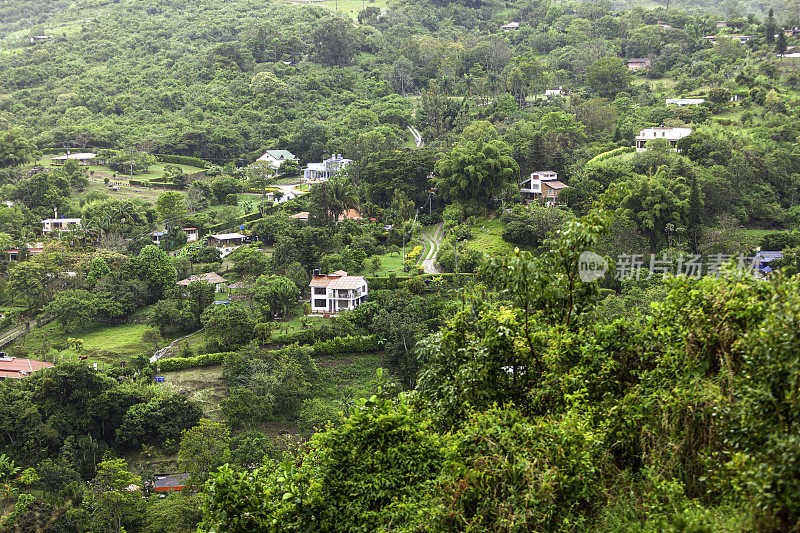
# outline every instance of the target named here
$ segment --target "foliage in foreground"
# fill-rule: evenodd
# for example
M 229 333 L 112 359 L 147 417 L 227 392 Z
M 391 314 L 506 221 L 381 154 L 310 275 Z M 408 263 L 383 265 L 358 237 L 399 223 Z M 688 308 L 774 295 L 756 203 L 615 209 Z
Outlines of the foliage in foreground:
M 380 394 L 358 406 L 342 424 L 314 436 L 307 447 L 249 473 L 226 467 L 212 475 L 206 489 L 205 527 L 210 530 L 245 531 L 327 530 L 331 531 L 424 530 L 499 531 L 650 530 L 729 530 L 792 531 L 800 524 L 797 422 L 800 364 L 800 278 L 760 280 L 730 269 L 717 278 L 668 278 L 665 300 L 629 318 L 601 322 L 593 313 L 598 294 L 571 281 L 578 260 L 570 244 L 591 245 L 604 227 L 602 213 L 569 223 L 551 243 L 553 250 L 535 262 L 523 253 L 490 267 L 500 292 L 475 295 L 438 333 L 419 343 L 422 368 L 417 390 L 394 401 Z M 553 290 L 543 294 L 538 284 L 549 276 Z M 535 282 L 526 286 L 508 269 L 512 268 Z

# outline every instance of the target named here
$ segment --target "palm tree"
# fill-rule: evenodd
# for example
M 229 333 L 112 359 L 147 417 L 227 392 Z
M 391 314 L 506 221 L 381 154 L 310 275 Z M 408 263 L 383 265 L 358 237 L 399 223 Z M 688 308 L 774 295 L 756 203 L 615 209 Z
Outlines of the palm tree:
M 453 93 L 455 83 L 453 77 L 446 75 L 441 78 L 440 87 L 441 91 L 447 96 L 449 96 Z
M 475 78 L 470 74 L 465 74 L 462 80 L 462 87 L 466 95 L 466 98 L 467 104 L 472 95 L 472 92 L 475 87 Z
M 358 205 L 358 198 L 356 189 L 346 176 L 336 175 L 324 184 L 327 188 L 329 203 L 329 209 L 332 221 L 330 222 L 335 223 L 347 208 L 356 208 Z

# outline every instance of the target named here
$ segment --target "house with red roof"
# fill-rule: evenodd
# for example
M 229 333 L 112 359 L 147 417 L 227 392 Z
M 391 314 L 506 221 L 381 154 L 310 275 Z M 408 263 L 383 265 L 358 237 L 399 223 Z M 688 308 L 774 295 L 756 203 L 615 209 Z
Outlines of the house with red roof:
M 341 270 L 325 275 L 321 275 L 319 270 L 315 270 L 309 285 L 311 289 L 311 312 L 320 314 L 335 313 L 356 308 L 367 299 L 368 291 L 368 284 L 364 276 L 351 276 L 345 271 Z
M 21 379 L 30 375 L 34 372 L 47 368 L 53 368 L 55 365 L 51 363 L 28 359 L 24 359 L 7 356 L 4 352 L 0 352 L 0 379 Z

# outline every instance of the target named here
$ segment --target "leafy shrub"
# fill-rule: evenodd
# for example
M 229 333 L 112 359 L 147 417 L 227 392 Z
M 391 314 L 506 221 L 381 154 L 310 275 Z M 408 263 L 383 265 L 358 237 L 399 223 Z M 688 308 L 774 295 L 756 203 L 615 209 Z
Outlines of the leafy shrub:
M 156 154 L 156 158 L 159 162 L 175 164 L 179 164 L 196 167 L 204 169 L 212 167 L 212 163 L 199 158 L 179 155 L 174 155 Z
M 223 362 L 226 356 L 234 352 L 219 352 L 204 354 L 192 357 L 175 358 L 165 359 L 158 362 L 161 372 L 167 372 L 215 365 Z
M 378 351 L 382 348 L 382 343 L 376 335 L 364 336 L 338 337 L 327 341 L 315 343 L 312 350 L 315 357 L 345 353 L 352 353 Z

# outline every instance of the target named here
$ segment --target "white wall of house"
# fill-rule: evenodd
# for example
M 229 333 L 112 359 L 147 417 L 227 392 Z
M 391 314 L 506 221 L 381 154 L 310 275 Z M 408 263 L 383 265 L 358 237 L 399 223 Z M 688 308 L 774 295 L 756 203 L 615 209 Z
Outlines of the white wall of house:
M 311 312 L 320 314 L 329 313 L 337 313 L 342 311 L 354 309 L 362 303 L 366 301 L 368 293 L 368 285 L 365 280 L 360 286 L 354 289 L 338 289 L 326 287 L 311 287 Z

